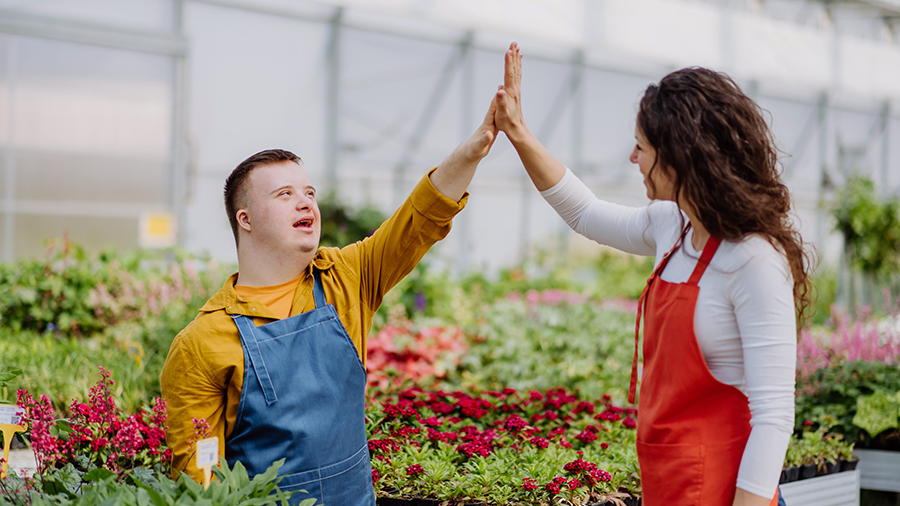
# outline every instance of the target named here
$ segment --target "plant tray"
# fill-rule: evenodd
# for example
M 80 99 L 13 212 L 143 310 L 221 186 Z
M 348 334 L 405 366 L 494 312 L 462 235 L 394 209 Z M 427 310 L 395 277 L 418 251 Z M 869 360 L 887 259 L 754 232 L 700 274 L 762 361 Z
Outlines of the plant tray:
M 793 506 L 860 506 L 860 470 L 853 470 L 782 484 L 781 491 L 786 504 Z
M 860 480 L 861 488 L 865 489 L 896 492 L 900 492 L 900 452 L 896 451 L 858 449 L 853 451 L 860 460 L 858 466 L 861 476 Z

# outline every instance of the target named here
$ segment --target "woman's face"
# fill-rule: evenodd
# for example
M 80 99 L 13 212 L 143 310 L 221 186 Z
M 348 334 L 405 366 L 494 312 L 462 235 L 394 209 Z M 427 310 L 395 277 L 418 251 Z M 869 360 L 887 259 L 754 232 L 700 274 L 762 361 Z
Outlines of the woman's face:
M 640 128 L 636 124 L 635 131 L 636 144 L 630 156 L 630 161 L 638 166 L 640 171 L 643 176 L 648 198 L 652 200 L 675 200 L 674 189 L 674 182 L 670 168 L 657 163 L 657 154 L 655 149 L 645 138 Z

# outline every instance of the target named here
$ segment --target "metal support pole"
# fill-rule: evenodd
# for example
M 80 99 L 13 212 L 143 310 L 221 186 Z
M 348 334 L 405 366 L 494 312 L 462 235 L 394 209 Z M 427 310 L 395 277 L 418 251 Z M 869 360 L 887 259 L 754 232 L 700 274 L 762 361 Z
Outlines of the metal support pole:
M 167 204 L 174 216 L 176 231 L 176 244 L 184 247 L 185 241 L 187 194 L 187 161 L 185 137 L 186 127 L 186 98 L 187 90 L 186 81 L 187 72 L 186 55 L 174 55 L 173 97 L 172 138 L 172 159 L 169 178 L 169 196 Z M 183 17 L 184 5 L 183 0 L 176 0 L 174 7 L 173 29 L 180 37 L 183 33 Z
M 471 43 L 463 46 L 461 77 L 460 142 L 464 141 L 470 136 L 475 124 L 473 118 L 474 96 L 474 55 L 471 49 Z M 471 212 L 462 212 L 455 219 L 456 224 L 454 228 L 458 236 L 457 251 L 455 269 L 457 273 L 462 274 L 467 270 L 470 262 L 470 249 L 472 233 L 471 226 Z M 474 32 L 469 32 L 466 39 L 470 41 L 474 39 Z
M 7 129 L 8 133 L 5 157 L 5 164 L 6 168 L 4 197 L 5 203 L 3 211 L 4 217 L 3 248 L 2 246 L 3 261 L 10 262 L 14 260 L 15 254 L 15 205 L 16 193 L 15 189 L 16 181 L 16 150 L 15 127 L 16 105 L 15 101 L 18 69 L 18 48 L 16 39 L 12 36 L 8 46 L 7 57 L 7 83 L 8 91 L 7 95 L 8 105 Z
M 890 188 L 889 173 L 889 154 L 890 120 L 891 104 L 889 99 L 885 99 L 882 106 L 881 115 L 881 179 L 882 193 L 885 197 L 889 196 L 892 192 Z
M 327 68 L 326 99 L 327 103 L 326 118 L 326 155 L 325 168 L 327 172 L 328 190 L 336 193 L 338 184 L 338 163 L 339 149 L 338 145 L 339 127 L 340 63 L 341 24 L 344 16 L 344 7 L 337 7 L 334 15 L 331 19 L 331 28 L 327 54 Z
M 425 107 L 420 115 L 405 149 L 399 161 L 394 170 L 393 180 L 393 199 L 396 207 L 400 206 L 406 197 L 404 186 L 406 172 L 436 116 L 435 112 L 439 109 L 441 102 L 446 95 L 454 74 L 472 45 L 472 34 L 470 31 L 459 44 L 458 51 L 449 58 L 442 71 L 440 76 L 427 101 Z

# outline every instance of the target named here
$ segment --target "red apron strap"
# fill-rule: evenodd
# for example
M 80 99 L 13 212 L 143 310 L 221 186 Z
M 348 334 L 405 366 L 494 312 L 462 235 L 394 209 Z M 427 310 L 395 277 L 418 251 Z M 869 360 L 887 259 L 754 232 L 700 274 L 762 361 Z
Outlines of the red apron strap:
M 661 262 L 655 269 L 644 288 L 638 302 L 637 314 L 635 330 L 635 346 L 628 397 L 628 403 L 634 404 L 636 396 L 636 390 L 638 378 L 638 367 L 640 327 L 642 319 L 643 311 L 649 289 L 655 279 L 659 276 L 674 252 L 681 244 L 691 226 L 689 222 L 683 230 L 679 238 L 668 253 L 664 254 Z
M 695 285 L 697 284 L 708 266 L 716 251 L 721 242 L 721 238 L 710 236 L 703 250 L 696 266 L 687 284 Z

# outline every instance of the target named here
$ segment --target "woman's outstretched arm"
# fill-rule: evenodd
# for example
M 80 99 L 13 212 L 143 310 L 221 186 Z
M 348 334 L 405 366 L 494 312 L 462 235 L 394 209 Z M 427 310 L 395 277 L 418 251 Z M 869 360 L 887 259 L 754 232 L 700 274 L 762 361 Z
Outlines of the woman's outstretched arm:
M 497 107 L 495 115 L 495 124 L 499 130 L 504 132 L 516 150 L 525 168 L 537 189 L 542 191 L 552 187 L 561 180 L 565 172 L 565 166 L 554 157 L 536 138 L 530 131 L 524 120 L 521 107 L 521 99 L 522 57 L 517 44 L 513 42 L 505 55 L 505 63 L 504 84 L 499 87 L 496 95 Z

